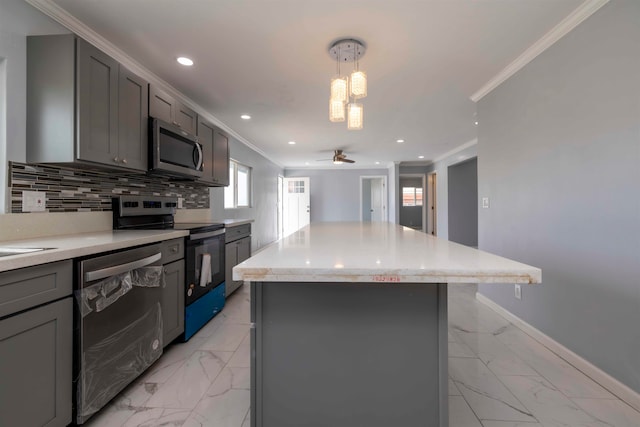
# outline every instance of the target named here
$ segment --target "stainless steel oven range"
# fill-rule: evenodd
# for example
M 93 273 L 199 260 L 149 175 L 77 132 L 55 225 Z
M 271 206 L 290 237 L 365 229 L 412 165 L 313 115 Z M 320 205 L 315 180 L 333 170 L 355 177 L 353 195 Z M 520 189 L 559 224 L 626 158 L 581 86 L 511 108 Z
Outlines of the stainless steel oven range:
M 186 341 L 217 314 L 221 311 L 225 303 L 225 229 L 223 223 L 175 223 L 174 216 L 177 205 L 177 197 L 137 196 L 121 196 L 113 199 L 113 209 L 114 229 L 176 229 L 187 230 L 191 233 L 185 240 L 185 331 L 181 338 Z

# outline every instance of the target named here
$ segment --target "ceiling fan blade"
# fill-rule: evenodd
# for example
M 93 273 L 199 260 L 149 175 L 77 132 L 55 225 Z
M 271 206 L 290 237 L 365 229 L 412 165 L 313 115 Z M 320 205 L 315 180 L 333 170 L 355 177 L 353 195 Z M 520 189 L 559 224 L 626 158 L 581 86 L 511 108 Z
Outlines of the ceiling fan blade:
M 348 159 L 344 158 L 341 159 L 342 162 L 351 163 L 355 163 L 355 161 L 353 160 Z

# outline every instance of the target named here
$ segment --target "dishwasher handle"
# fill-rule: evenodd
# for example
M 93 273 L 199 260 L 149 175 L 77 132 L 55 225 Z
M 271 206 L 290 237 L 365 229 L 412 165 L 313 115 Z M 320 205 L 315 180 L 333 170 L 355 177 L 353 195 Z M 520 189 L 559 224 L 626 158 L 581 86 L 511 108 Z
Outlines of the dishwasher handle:
M 148 257 L 124 264 L 93 271 L 86 272 L 84 276 L 84 282 L 90 282 L 108 277 L 113 276 L 150 265 L 158 261 L 162 258 L 162 253 L 158 253 Z

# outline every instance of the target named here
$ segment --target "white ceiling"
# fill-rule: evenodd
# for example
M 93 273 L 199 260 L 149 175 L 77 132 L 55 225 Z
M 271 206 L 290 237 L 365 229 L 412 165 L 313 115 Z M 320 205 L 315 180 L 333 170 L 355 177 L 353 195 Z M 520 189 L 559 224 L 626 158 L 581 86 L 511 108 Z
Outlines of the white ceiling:
M 288 168 L 324 165 L 315 159 L 330 158 L 333 149 L 340 148 L 358 163 L 339 167 L 367 167 L 397 161 L 431 160 L 476 138 L 475 105 L 470 96 L 578 7 L 584 0 L 161 0 L 53 0 L 60 6 L 187 96 L 280 164 Z M 368 50 L 359 65 L 369 76 L 369 95 L 364 100 L 364 131 L 348 131 L 345 123 L 331 123 L 328 119 L 329 80 L 334 75 L 336 66 L 327 51 L 332 42 L 342 37 L 353 37 L 364 41 Z M 192 68 L 181 67 L 174 59 L 179 56 L 188 56 L 196 62 Z M 251 114 L 251 121 L 240 120 L 240 114 Z M 400 138 L 407 142 L 401 144 L 394 142 Z

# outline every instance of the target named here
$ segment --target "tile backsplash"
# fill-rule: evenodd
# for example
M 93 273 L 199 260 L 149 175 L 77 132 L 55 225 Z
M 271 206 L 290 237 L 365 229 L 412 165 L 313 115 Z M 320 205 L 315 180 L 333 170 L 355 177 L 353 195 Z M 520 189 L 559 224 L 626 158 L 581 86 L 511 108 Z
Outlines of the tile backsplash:
M 191 181 L 178 181 L 163 177 L 84 169 L 70 168 L 47 164 L 28 164 L 9 162 L 9 190 L 11 194 L 11 213 L 22 213 L 22 191 L 37 191 L 46 193 L 46 212 L 68 212 L 111 211 L 111 198 L 123 194 L 174 196 L 183 198 L 183 207 L 187 209 L 209 208 L 209 186 Z

